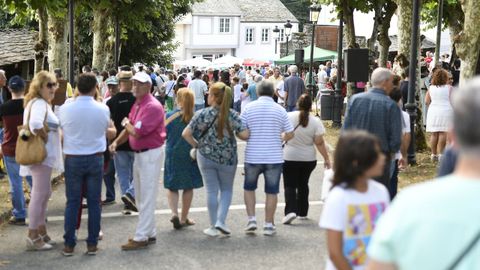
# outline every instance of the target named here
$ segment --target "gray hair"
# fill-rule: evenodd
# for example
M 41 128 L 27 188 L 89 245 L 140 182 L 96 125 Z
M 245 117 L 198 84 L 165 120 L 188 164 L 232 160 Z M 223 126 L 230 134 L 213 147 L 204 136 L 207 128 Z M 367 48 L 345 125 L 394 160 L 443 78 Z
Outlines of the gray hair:
M 0 76 L 4 76 L 2 77 L 6 78 L 6 72 L 2 69 L 0 69 Z
M 383 82 L 387 81 L 391 78 L 393 74 L 389 69 L 380 67 L 374 70 L 371 76 L 371 83 L 373 87 L 379 87 Z
M 453 96 L 452 101 L 454 113 L 453 120 L 453 129 L 459 149 L 462 154 L 480 157 L 480 127 L 478 124 L 478 117 L 480 114 L 480 77 L 476 77 L 457 90 L 453 92 Z
M 266 96 L 273 97 L 274 93 L 274 84 L 270 81 L 266 80 L 262 80 L 259 84 L 256 85 L 256 91 L 259 97 L 260 96 Z
M 295 74 L 298 73 L 298 67 L 295 65 L 291 65 L 288 70 L 291 71 L 289 72 L 293 74 L 294 72 Z
M 254 82 L 258 83 L 262 81 L 263 81 L 264 77 L 260 75 L 257 75 L 256 77 L 255 75 Z

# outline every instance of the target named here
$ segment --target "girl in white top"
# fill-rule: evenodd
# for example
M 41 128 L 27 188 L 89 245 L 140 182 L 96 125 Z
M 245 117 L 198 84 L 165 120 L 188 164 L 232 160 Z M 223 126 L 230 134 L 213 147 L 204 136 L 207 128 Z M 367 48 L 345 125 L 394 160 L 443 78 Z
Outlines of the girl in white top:
M 289 225 L 297 216 L 301 219 L 306 219 L 308 214 L 309 203 L 308 199 L 309 195 L 309 188 L 308 184 L 310 176 L 317 164 L 317 149 L 324 159 L 325 168 L 330 169 L 330 161 L 325 143 L 323 137 L 325 130 L 321 121 L 317 118 L 310 114 L 312 106 L 312 98 L 307 94 L 302 94 L 297 102 L 298 111 L 288 113 L 288 117 L 294 128 L 294 138 L 285 143 L 284 150 L 284 161 L 283 169 L 285 196 L 285 216 L 282 222 Z
M 448 85 L 448 72 L 443 69 L 437 69 L 432 76 L 432 82 L 426 94 L 425 101 L 428 108 L 426 128 L 426 131 L 431 133 L 430 141 L 432 152 L 431 157 L 432 161 L 438 161 L 445 148 L 447 141 L 447 132 L 452 123 L 453 111 L 450 100 L 450 97 L 452 86 Z
M 375 136 L 363 131 L 351 131 L 343 133 L 337 145 L 334 158 L 334 172 L 333 187 L 327 197 L 319 224 L 321 228 L 326 229 L 328 251 L 327 270 L 344 269 L 361 270 L 365 269 L 367 258 L 366 250 L 377 221 L 386 209 L 390 201 L 388 192 L 385 186 L 375 181 L 369 179 L 382 175 L 385 164 L 385 157 L 381 151 L 379 141 Z
M 50 102 L 54 97 L 55 92 L 58 87 L 55 75 L 45 71 L 41 71 L 35 75 L 30 86 L 28 93 L 25 98 L 24 124 L 27 123 L 28 114 L 30 114 L 30 119 L 28 124 L 33 136 L 47 137 L 46 146 L 47 155 L 44 161 L 38 164 L 20 167 L 20 176 L 32 175 L 32 183 L 31 198 L 28 211 L 29 215 L 29 225 L 28 236 L 26 240 L 28 250 L 50 250 L 55 243 L 48 235 L 45 224 L 47 204 L 51 194 L 51 178 L 52 170 L 59 172 L 63 172 L 63 159 L 59 131 L 58 133 L 59 120 L 52 110 Z M 48 127 L 48 133 L 44 128 L 44 122 Z

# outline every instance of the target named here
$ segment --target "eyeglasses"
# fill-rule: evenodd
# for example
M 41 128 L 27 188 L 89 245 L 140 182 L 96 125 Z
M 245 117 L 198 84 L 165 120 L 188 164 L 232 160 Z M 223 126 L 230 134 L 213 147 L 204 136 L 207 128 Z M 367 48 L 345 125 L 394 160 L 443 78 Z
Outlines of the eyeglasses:
M 47 88 L 53 89 L 51 88 L 57 88 L 58 87 L 58 83 L 54 83 L 50 82 L 46 84 Z

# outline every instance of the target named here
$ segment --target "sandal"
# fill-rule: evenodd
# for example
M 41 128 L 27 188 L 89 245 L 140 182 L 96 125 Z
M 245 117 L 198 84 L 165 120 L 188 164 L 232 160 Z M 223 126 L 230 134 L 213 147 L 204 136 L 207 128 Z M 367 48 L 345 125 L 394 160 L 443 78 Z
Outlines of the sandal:
M 53 248 L 50 244 L 43 242 L 42 237 L 39 236 L 38 238 L 34 239 L 32 239 L 28 237 L 26 238 L 26 242 L 27 250 L 30 251 L 43 251 L 50 250 Z
M 180 222 L 180 218 L 179 220 L 178 216 L 173 216 L 170 220 L 171 223 L 172 221 L 174 229 L 181 229 L 182 225 Z
M 187 218 L 185 222 L 181 224 L 183 225 L 181 226 L 192 226 L 196 224 L 196 222 L 194 220 Z

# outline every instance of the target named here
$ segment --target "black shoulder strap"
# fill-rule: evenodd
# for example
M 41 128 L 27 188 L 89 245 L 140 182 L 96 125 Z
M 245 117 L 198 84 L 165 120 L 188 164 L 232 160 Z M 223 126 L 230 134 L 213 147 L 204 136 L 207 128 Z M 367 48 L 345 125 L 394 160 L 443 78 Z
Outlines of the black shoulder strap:
M 199 140 L 204 137 L 210 128 L 212 127 L 215 122 L 217 118 L 218 114 L 216 114 L 214 118 L 207 128 L 202 132 L 198 139 Z
M 454 270 L 465 257 L 476 245 L 480 239 L 480 232 L 478 232 L 474 239 L 473 239 L 465 249 L 457 258 L 451 265 L 451 266 L 446 269 L 450 270 Z

